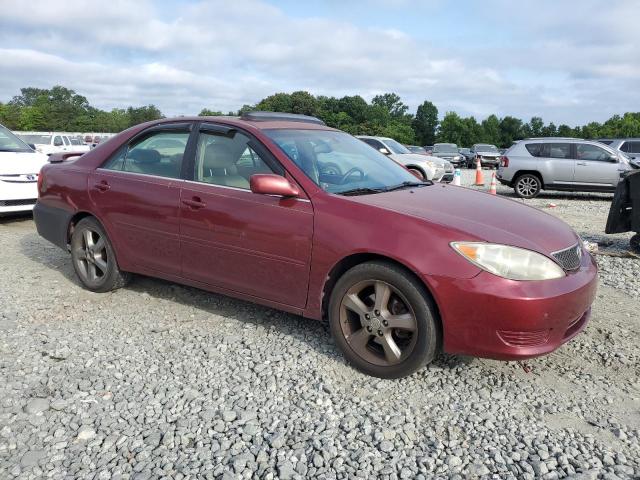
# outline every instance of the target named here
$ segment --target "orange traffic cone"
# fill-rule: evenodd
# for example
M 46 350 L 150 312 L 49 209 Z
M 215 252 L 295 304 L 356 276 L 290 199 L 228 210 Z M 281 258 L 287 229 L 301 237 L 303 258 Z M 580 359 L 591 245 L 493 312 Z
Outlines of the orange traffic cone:
M 490 194 L 495 195 L 497 194 L 497 186 L 496 175 L 494 171 L 492 174 L 489 192 Z
M 481 162 L 480 158 L 476 158 L 476 174 L 475 185 L 478 186 L 484 186 L 484 181 L 482 168 L 481 166 Z

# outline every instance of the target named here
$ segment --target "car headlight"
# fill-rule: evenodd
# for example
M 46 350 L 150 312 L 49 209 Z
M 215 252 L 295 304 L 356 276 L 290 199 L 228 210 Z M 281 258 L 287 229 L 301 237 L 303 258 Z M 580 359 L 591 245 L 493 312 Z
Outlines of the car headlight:
M 556 263 L 547 257 L 534 251 L 506 245 L 494 244 L 479 242 L 452 242 L 451 245 L 455 251 L 471 262 L 484 270 L 501 277 L 513 280 L 544 280 L 560 278 L 566 275 L 564 270 Z
M 461 157 L 459 156 L 455 156 L 454 155 L 453 160 L 460 160 Z
M 424 163 L 428 166 L 433 169 L 437 169 L 437 164 L 435 162 L 431 161 L 425 161 Z

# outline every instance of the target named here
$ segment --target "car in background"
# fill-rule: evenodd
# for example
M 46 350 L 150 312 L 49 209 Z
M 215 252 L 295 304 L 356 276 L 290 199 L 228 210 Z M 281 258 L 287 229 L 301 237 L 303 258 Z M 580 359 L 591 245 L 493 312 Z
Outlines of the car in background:
M 72 266 L 85 289 L 105 293 L 124 286 L 133 274 L 143 274 L 247 300 L 328 323 L 334 341 L 350 363 L 368 374 L 385 378 L 405 377 L 430 362 L 440 351 L 501 359 L 524 359 L 550 353 L 579 334 L 588 323 L 597 285 L 597 265 L 575 232 L 560 219 L 508 199 L 465 188 L 420 181 L 393 160 L 346 133 L 327 126 L 318 118 L 269 112 L 249 112 L 239 117 L 183 117 L 151 121 L 125 130 L 114 139 L 70 162 L 58 153 L 42 170 L 34 218 L 39 235 L 70 253 Z M 185 142 L 179 155 L 150 148 L 158 139 Z M 340 172 L 321 173 L 320 156 L 333 161 Z
M 432 152 L 432 156 L 440 158 L 449 162 L 455 166 L 459 166 L 465 163 L 464 155 L 463 157 L 458 151 L 458 148 L 456 144 L 450 143 L 436 143 L 433 148 Z
M 630 162 L 634 168 L 640 168 L 640 138 L 625 138 L 623 139 L 614 139 L 609 143 L 609 147 L 626 155 Z
M 427 155 L 432 155 L 433 147 L 433 145 L 428 145 L 424 146 L 424 148 L 427 153 Z
M 37 152 L 5 127 L 0 124 L 0 215 L 9 213 L 29 211 L 33 209 L 37 199 L 37 181 L 40 170 L 47 162 L 47 156 Z
M 419 178 L 448 183 L 453 181 L 454 169 L 451 163 L 437 157 L 413 153 L 408 149 L 398 142 L 388 137 L 368 136 L 356 136 L 361 140 L 385 155 L 404 166 Z
M 463 162 L 462 164 L 466 166 L 470 164 L 468 163 L 472 161 L 473 155 L 470 148 L 459 148 L 458 151 L 463 157 Z
M 623 174 L 633 168 L 625 154 L 599 142 L 569 138 L 536 138 L 519 141 L 504 153 L 501 159 L 496 178 L 503 184 L 513 188 L 517 196 L 523 198 L 533 198 L 543 190 L 577 191 L 586 192 L 613 192 Z
M 37 133 L 32 133 L 20 134 L 19 132 L 18 137 L 20 138 L 26 143 L 35 147 L 36 151 L 48 155 L 59 152 L 67 152 L 71 151 L 80 152 L 85 152 L 90 150 L 86 145 L 83 145 L 76 141 L 78 144 L 74 145 L 71 139 L 68 135 L 60 133 L 43 134 Z
M 471 147 L 470 151 L 473 157 L 472 164 L 468 164 L 469 168 L 474 168 L 479 160 L 482 167 L 497 168 L 501 154 L 497 147 L 495 145 L 487 144 L 475 144 Z
M 428 155 L 428 154 L 425 148 L 420 146 L 410 145 L 405 145 L 406 148 L 412 153 L 424 155 Z

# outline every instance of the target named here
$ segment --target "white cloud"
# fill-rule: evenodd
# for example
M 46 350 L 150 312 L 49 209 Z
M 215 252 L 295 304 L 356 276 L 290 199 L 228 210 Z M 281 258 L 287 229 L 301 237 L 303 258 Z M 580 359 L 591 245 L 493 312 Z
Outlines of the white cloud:
M 384 29 L 367 28 L 344 21 L 319 17 L 293 18 L 281 10 L 260 0 L 179 2 L 167 7 L 147 0 L 135 2 L 115 1 L 104 2 L 32 0 L 25 16 L 22 1 L 4 0 L 0 28 L 0 100 L 8 99 L 24 86 L 48 87 L 54 84 L 66 85 L 87 96 L 92 104 L 105 108 L 154 103 L 169 115 L 196 113 L 203 107 L 231 111 L 276 92 L 303 89 L 326 95 L 362 94 L 366 99 L 385 91 L 396 91 L 413 109 L 426 98 L 435 102 L 442 112 L 452 109 L 482 117 L 494 112 L 528 118 L 535 114 L 556 122 L 581 123 L 629 110 L 640 110 L 640 95 L 634 87 L 640 79 L 637 63 L 638 29 L 623 26 L 638 9 L 634 1 L 602 2 L 587 0 L 577 10 L 574 2 L 515 3 L 504 0 L 495 0 L 485 5 L 486 22 L 509 31 L 510 45 L 489 48 L 481 41 L 442 49 L 429 40 L 428 32 L 419 40 L 396 24 Z M 442 5 L 443 1 L 379 0 L 379 8 L 405 8 L 409 15 L 415 6 Z

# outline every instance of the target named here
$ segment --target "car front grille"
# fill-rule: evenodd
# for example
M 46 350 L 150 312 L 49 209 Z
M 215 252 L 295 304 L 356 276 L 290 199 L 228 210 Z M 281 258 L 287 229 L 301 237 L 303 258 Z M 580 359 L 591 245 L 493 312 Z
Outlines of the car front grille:
M 581 263 L 582 251 L 580 245 L 576 244 L 566 249 L 555 252 L 552 255 L 555 259 L 562 267 L 564 270 L 569 271 L 575 270 L 579 268 Z
M 0 207 L 25 206 L 30 205 L 35 205 L 37 199 L 20 199 L 18 200 L 0 200 Z
M 498 334 L 502 341 L 509 345 L 517 347 L 533 347 L 543 345 L 548 341 L 550 334 L 550 329 L 543 329 L 545 330 L 529 331 L 514 331 L 498 330 Z

